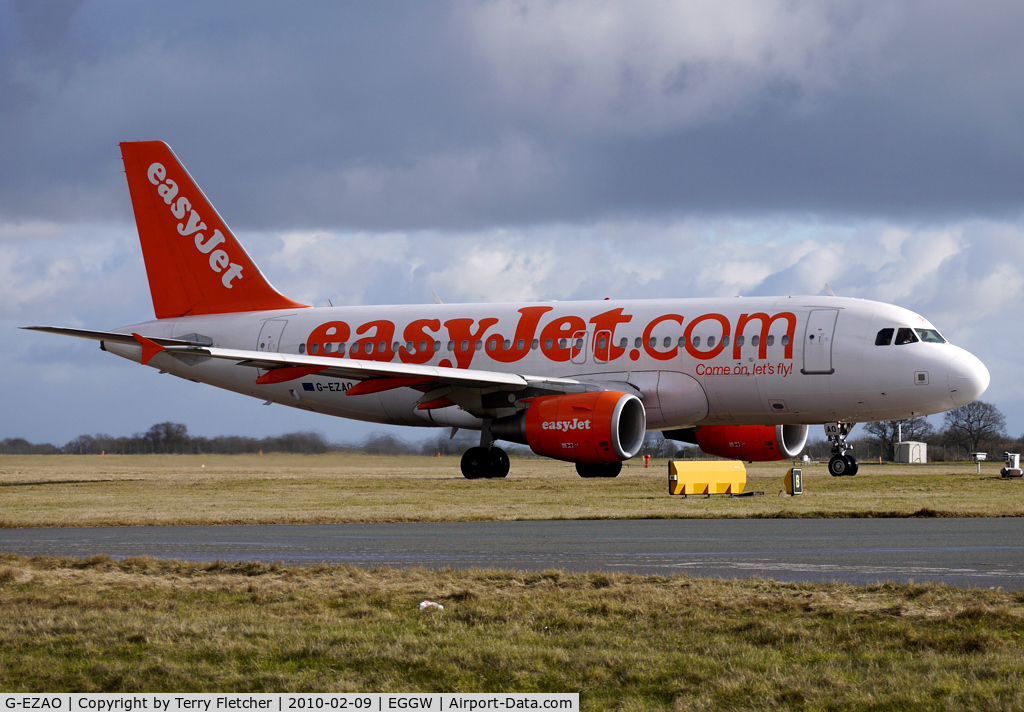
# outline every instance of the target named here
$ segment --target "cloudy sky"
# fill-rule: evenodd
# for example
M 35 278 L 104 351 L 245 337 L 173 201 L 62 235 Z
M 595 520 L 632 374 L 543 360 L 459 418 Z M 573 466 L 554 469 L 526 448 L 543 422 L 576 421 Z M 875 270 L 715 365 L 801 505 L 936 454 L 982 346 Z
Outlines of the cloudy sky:
M 0 0 L 0 435 L 62 444 L 81 433 L 132 434 L 164 420 L 186 423 L 192 433 L 264 435 L 313 428 L 333 440 L 360 440 L 373 428 L 274 406 L 155 373 L 98 351 L 95 344 L 16 330 L 29 323 L 108 328 L 153 317 L 118 147 L 119 140 L 167 140 L 279 291 L 313 304 L 422 303 L 436 291 L 446 302 L 536 299 L 821 294 L 827 281 L 837 294 L 897 303 L 926 315 L 949 339 L 982 357 L 994 377 L 985 397 L 1006 413 L 1011 435 L 1024 433 L 1024 382 L 1017 370 L 1024 347 L 1024 42 L 1024 5 L 1019 0 L 858 2 L 810 0 L 327 2 L 134 3 Z

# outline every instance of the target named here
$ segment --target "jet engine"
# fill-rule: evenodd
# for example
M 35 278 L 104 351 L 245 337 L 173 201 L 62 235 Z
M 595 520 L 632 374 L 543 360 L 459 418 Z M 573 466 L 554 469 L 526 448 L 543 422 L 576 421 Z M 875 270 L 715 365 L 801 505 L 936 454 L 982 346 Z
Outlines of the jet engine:
M 808 435 L 808 425 L 779 425 L 775 426 L 743 425 L 741 426 L 705 426 L 664 432 L 665 437 L 698 445 L 704 453 L 730 459 L 759 462 L 783 460 L 796 457 L 804 448 Z
M 539 455 L 570 462 L 594 464 L 605 463 L 617 463 L 635 456 L 642 446 L 646 432 L 646 415 L 642 402 L 634 395 L 609 391 L 537 397 L 530 400 L 528 408 L 514 416 L 492 421 L 490 431 L 494 438 L 527 445 Z

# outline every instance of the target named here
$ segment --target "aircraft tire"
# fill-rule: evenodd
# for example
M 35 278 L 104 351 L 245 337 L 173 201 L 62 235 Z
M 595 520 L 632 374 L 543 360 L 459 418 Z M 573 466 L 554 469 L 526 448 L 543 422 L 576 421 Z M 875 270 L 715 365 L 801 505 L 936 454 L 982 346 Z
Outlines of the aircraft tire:
M 840 477 L 849 474 L 848 471 L 851 467 L 849 460 L 843 456 L 836 456 L 831 458 L 828 465 L 829 473 L 834 477 Z
M 850 465 L 848 472 L 847 471 L 848 476 L 854 476 L 858 473 L 859 469 L 859 464 L 856 458 L 849 456 L 845 456 L 848 461 L 849 461 Z
M 472 447 L 465 452 L 461 460 L 460 466 L 463 476 L 467 479 L 496 478 L 503 478 L 507 476 L 510 468 L 510 463 L 507 453 L 500 448 L 494 448 Z
M 621 472 L 622 466 L 622 462 L 616 462 L 612 463 L 576 463 L 576 469 L 580 477 L 587 478 L 594 478 L 598 477 L 609 478 L 614 478 Z
M 488 450 L 489 462 L 489 471 L 486 477 L 491 478 L 506 478 L 510 469 L 510 461 L 507 453 L 502 448 L 493 447 Z
M 489 468 L 490 460 L 489 454 L 487 448 L 477 447 L 471 447 L 464 454 L 461 459 L 460 468 L 463 475 L 466 479 L 479 479 L 485 476 Z

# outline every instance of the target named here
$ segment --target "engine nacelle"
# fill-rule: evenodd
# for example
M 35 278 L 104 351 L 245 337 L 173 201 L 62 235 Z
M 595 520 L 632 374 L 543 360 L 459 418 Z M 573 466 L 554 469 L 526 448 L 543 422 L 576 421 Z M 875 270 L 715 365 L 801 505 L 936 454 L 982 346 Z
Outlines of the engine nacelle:
M 619 392 L 596 392 L 533 398 L 526 410 L 512 417 L 493 421 L 490 428 L 492 437 L 528 445 L 536 454 L 574 463 L 611 463 L 629 459 L 638 453 L 643 443 L 646 432 L 646 416 L 642 402 L 636 396 Z
M 806 444 L 808 433 L 808 425 L 786 425 L 770 426 L 745 425 L 741 426 L 707 426 L 681 431 L 673 431 L 666 433 L 667 437 L 697 444 L 705 453 L 729 459 L 758 462 L 783 460 L 796 457 L 803 449 Z

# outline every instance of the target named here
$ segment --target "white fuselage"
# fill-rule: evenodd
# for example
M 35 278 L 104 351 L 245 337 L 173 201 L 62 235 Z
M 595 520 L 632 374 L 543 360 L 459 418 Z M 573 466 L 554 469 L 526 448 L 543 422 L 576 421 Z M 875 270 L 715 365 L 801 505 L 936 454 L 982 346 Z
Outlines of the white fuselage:
M 640 300 L 309 308 L 160 319 L 117 330 L 185 340 L 206 337 L 213 347 L 418 364 L 572 379 L 635 393 L 644 402 L 649 430 L 720 424 L 807 424 L 901 419 L 944 411 L 971 402 L 987 388 L 989 376 L 983 364 L 967 351 L 943 341 L 875 345 L 881 329 L 935 330 L 926 319 L 906 309 L 872 301 L 831 297 Z M 280 383 L 256 385 L 259 370 L 212 358 L 161 359 L 159 367 L 178 376 L 278 403 L 347 418 L 400 425 L 482 427 L 483 419 L 455 406 L 417 411 L 422 392 L 408 387 L 355 396 L 345 395 L 354 382 L 313 375 Z M 108 342 L 106 350 L 139 362 L 140 347 Z M 507 411 L 491 404 L 485 417 L 502 417 Z

